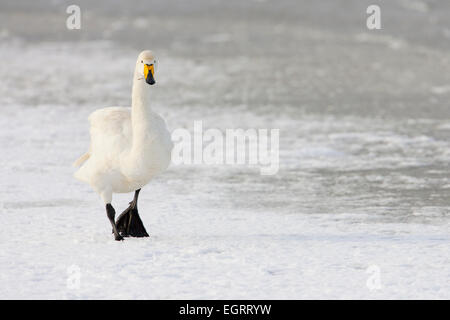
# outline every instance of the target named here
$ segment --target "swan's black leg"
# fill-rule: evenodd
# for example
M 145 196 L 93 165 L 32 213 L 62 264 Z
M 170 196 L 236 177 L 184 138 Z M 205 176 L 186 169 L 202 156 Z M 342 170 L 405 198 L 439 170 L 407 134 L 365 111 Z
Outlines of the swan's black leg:
M 123 238 L 119 233 L 118 231 L 114 220 L 115 216 L 115 211 L 111 204 L 109 203 L 107 204 L 106 205 L 106 210 L 108 218 L 113 228 L 113 232 L 116 240 L 118 241 L 123 240 Z
M 121 213 L 116 222 L 118 231 L 119 231 L 120 235 L 127 237 L 127 236 L 136 237 L 147 237 L 149 236 L 138 213 L 137 203 L 140 189 L 135 191 L 134 199 L 130 202 L 130 206 L 123 212 Z

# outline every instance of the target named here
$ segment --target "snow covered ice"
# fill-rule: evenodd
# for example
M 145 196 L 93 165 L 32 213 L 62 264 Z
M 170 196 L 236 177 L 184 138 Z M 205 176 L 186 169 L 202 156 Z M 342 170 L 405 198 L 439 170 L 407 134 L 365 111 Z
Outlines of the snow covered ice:
M 133 10 L 115 11 L 101 0 L 94 8 L 86 1 L 79 2 L 86 19 L 78 32 L 65 30 L 65 5 L 61 2 L 43 1 L 25 8 L 13 1 L 2 3 L 0 13 L 0 147 L 0 215 L 2 223 L 0 238 L 0 299 L 279 299 L 328 298 L 387 299 L 450 299 L 450 178 L 450 68 L 449 3 L 445 1 L 414 1 L 414 7 L 400 0 L 385 4 L 383 30 L 373 33 L 365 29 L 365 1 L 352 1 L 348 7 L 341 1 L 326 1 L 306 6 L 304 1 L 283 1 L 277 4 L 249 1 L 209 5 L 204 1 L 195 2 L 190 9 L 178 3 L 156 4 L 148 20 Z M 201 120 L 205 128 L 280 128 L 280 169 L 275 176 L 261 176 L 258 168 L 242 166 L 176 165 L 141 190 L 139 210 L 150 237 L 143 239 L 128 238 L 122 242 L 114 242 L 101 199 L 86 185 L 74 180 L 71 163 L 87 149 L 89 141 L 87 116 L 99 107 L 130 105 L 131 78 L 137 52 L 149 48 L 156 52 L 160 61 L 152 107 L 166 119 L 169 129 L 192 128 L 194 121 Z M 126 208 L 133 194 L 114 195 L 113 204 L 118 214 Z M 334 17 L 326 16 L 323 9 L 333 7 Z M 18 22 L 26 18 L 27 26 Z

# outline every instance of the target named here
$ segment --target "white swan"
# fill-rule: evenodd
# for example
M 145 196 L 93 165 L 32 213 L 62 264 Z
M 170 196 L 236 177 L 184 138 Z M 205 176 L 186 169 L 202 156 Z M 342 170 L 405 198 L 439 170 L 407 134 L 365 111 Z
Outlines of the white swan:
M 132 93 L 132 109 L 123 107 L 111 107 L 97 110 L 89 116 L 91 141 L 89 151 L 80 157 L 73 165 L 82 167 L 73 175 L 78 179 L 91 185 L 94 190 L 100 195 L 106 205 L 107 215 L 111 223 L 116 240 L 122 240 L 124 236 L 148 236 L 146 231 L 138 214 L 137 201 L 140 189 L 150 181 L 153 177 L 166 169 L 169 165 L 173 145 L 164 120 L 156 113 L 150 109 L 149 101 L 151 90 L 151 85 L 155 84 L 154 75 L 157 61 L 151 51 L 146 50 L 140 53 L 137 60 L 134 73 Z M 111 204 L 113 193 L 123 193 L 135 191 L 135 196 L 129 207 L 118 217 L 117 224 L 114 220 L 115 211 Z

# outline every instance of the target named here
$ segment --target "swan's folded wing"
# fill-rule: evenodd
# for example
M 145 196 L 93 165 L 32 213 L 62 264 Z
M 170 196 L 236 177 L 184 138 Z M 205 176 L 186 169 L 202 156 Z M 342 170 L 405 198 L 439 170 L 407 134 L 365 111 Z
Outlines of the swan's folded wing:
M 93 154 L 98 153 L 119 153 L 128 148 L 131 140 L 131 109 L 122 107 L 110 107 L 108 108 L 100 109 L 92 113 L 89 117 L 91 141 L 91 151 Z

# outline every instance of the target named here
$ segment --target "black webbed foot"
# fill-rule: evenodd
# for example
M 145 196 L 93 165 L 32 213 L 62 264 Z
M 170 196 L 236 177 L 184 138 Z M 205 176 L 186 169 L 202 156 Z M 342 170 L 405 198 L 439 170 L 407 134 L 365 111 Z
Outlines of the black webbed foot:
M 116 223 L 119 234 L 124 237 L 147 237 L 149 236 L 138 213 L 137 208 L 133 208 L 131 204 L 118 218 Z
M 124 240 L 123 235 L 122 237 L 119 233 L 119 235 L 115 236 L 115 240 L 118 241 L 123 241 Z
M 127 209 L 120 214 L 116 222 L 117 229 L 120 235 L 124 237 L 149 237 L 147 232 L 139 215 L 137 207 L 137 201 L 138 195 L 140 190 L 136 190 L 135 197 Z

